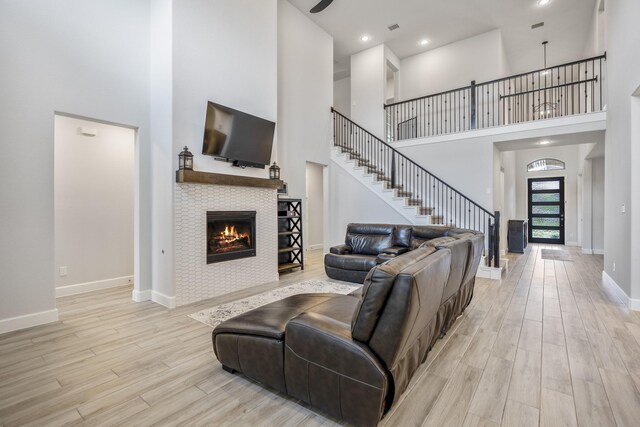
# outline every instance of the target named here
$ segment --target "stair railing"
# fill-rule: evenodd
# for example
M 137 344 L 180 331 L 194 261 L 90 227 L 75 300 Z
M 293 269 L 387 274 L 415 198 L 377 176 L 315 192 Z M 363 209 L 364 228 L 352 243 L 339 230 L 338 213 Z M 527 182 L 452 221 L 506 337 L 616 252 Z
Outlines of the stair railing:
M 332 108 L 333 120 L 333 143 L 378 181 L 382 181 L 386 187 L 395 191 L 397 196 L 405 198 L 407 205 L 414 206 L 419 214 L 431 217 L 432 223 L 481 231 L 486 236 L 485 249 L 487 264 L 499 267 L 499 212 L 492 213 L 410 159 L 336 110 Z
M 477 84 L 473 80 L 470 85 L 460 88 L 385 105 L 386 133 L 388 142 L 433 136 L 498 126 L 601 111 L 605 104 L 604 84 L 606 54 L 598 56 Z

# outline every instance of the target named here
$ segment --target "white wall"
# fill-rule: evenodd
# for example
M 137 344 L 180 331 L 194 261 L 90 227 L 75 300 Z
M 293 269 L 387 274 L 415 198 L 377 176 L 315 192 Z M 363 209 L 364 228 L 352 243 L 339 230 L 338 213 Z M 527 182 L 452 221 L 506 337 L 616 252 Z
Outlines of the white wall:
M 631 231 L 631 259 L 636 260 L 640 259 L 640 241 L 637 240 L 640 235 L 640 171 L 637 167 L 632 169 L 631 184 L 632 188 L 631 199 L 631 222 L 632 226 Z M 640 163 L 640 88 L 639 86 L 631 100 L 631 140 L 632 138 L 631 161 L 635 164 Z M 631 265 L 631 282 L 632 284 L 631 295 L 636 301 L 633 307 L 639 310 L 640 306 L 637 301 L 640 297 L 640 291 L 637 284 L 640 283 L 640 263 L 636 262 Z M 607 240 L 607 236 L 605 233 L 605 247 Z M 605 191 L 608 189 L 605 184 Z M 605 219 L 607 214 L 605 210 Z
M 402 153 L 427 170 L 443 180 L 448 184 L 487 210 L 493 213 L 494 159 L 493 142 L 470 140 L 461 142 L 430 143 L 403 147 L 397 149 Z
M 140 161 L 139 182 L 141 227 L 139 280 L 137 286 L 149 289 L 151 284 L 149 243 L 151 239 L 149 120 L 149 1 L 122 0 L 83 2 L 67 0 L 55 1 L 34 0 L 29 2 L 2 2 L 0 14 L 0 54 L 4 60 L 0 71 L 0 80 L 4 82 L 0 102 L 0 148 L 6 161 L 0 171 L 2 214 L 0 225 L 0 269 L 4 272 L 0 291 L 0 320 L 26 315 L 28 319 L 22 318 L 21 326 L 55 320 L 54 269 L 54 112 L 59 111 L 137 127 L 137 154 Z
M 153 286 L 149 291 L 139 293 L 134 290 L 133 299 L 139 301 L 151 299 L 153 292 L 171 296 L 173 292 L 173 272 L 174 210 L 173 175 L 167 172 L 174 170 L 173 125 L 173 67 L 172 63 L 173 49 L 173 0 L 153 0 L 151 4 L 150 55 L 151 61 L 150 84 L 151 91 L 150 104 L 152 179 L 154 184 L 152 190 L 152 202 L 155 215 L 152 227 L 152 250 Z
M 515 154 L 512 152 L 500 152 L 494 144 L 493 151 L 493 211 L 500 211 L 500 251 L 507 251 L 507 228 L 509 219 L 515 219 L 515 180 L 513 176 L 515 171 Z M 511 181 L 506 180 L 511 179 Z
M 333 82 L 333 107 L 339 112 L 349 118 L 351 114 L 351 81 L 350 77 L 347 77 Z
M 508 56 L 506 50 L 501 31 L 500 34 L 500 42 L 499 40 L 500 48 L 500 55 L 499 53 L 500 61 L 500 77 L 504 77 L 508 76 L 512 74 L 511 68 Z
M 582 247 L 584 253 L 593 254 L 593 220 L 592 216 L 593 212 L 593 202 L 592 198 L 593 194 L 592 159 L 584 157 L 590 152 L 588 144 L 579 145 L 579 158 L 585 158 L 579 162 L 578 181 L 578 189 L 579 209 L 581 224 L 581 228 L 579 225 L 579 241 Z
M 604 249 L 604 228 L 605 220 L 604 216 L 605 180 L 605 161 L 603 156 L 592 160 L 592 248 L 595 253 L 603 253 Z
M 407 220 L 384 201 L 379 198 L 366 187 L 338 165 L 331 163 L 329 167 L 329 189 L 330 209 L 329 226 L 327 231 L 328 239 L 324 246 L 333 246 L 344 242 L 347 224 L 352 222 L 373 223 L 385 223 L 406 224 Z
M 604 53 L 605 49 L 605 19 L 604 0 L 596 0 L 587 37 L 585 41 L 584 57 L 592 57 Z
M 565 244 L 577 246 L 579 215 L 578 208 L 577 183 L 579 152 L 578 145 L 569 145 L 557 147 L 541 148 L 517 151 L 515 164 L 516 176 L 516 217 L 523 219 L 528 217 L 528 195 L 527 183 L 529 178 L 544 177 L 564 177 L 565 215 Z M 533 161 L 542 158 L 554 158 L 565 162 L 566 170 L 555 171 L 527 172 L 527 165 Z
M 277 85 L 277 0 L 235 0 L 187 0 L 173 3 L 173 160 L 174 169 L 177 168 L 177 155 L 186 144 L 194 154 L 194 170 L 268 177 L 268 170 L 252 168 L 241 169 L 201 154 L 207 101 L 212 101 L 275 122 L 277 118 L 278 90 Z
M 504 51 L 500 30 L 494 30 L 406 58 L 400 60 L 399 87 L 399 100 L 404 100 L 440 92 L 469 85 L 472 79 L 479 83 L 502 77 L 509 69 Z
M 166 211 L 173 213 L 175 200 L 173 171 L 177 169 L 177 155 L 186 144 L 194 155 L 194 169 L 200 171 L 267 177 L 269 169 L 237 168 L 201 154 L 207 100 L 211 101 L 273 121 L 277 120 L 277 0 L 260 1 L 190 0 L 182 2 L 173 2 L 171 21 L 172 56 L 171 61 L 171 100 L 172 148 L 169 158 L 165 152 L 157 164 L 162 165 L 162 173 L 165 178 L 160 197 Z M 155 247 L 154 267 L 158 277 L 154 285 L 154 292 L 162 296 L 159 302 L 172 301 L 176 293 L 177 274 L 181 274 L 181 280 L 185 280 L 184 273 L 173 269 L 177 264 L 174 246 L 174 233 L 166 233 Z M 178 229 L 172 216 L 169 230 Z
M 513 219 L 528 219 L 525 217 L 519 217 L 516 213 L 516 195 L 517 189 L 516 166 L 516 151 L 501 152 L 501 162 L 504 172 L 503 205 L 501 211 L 501 217 L 503 220 L 501 231 L 501 246 L 506 252 L 507 248 L 507 221 Z
M 371 133 L 379 138 L 384 138 L 385 132 L 385 115 L 384 106 L 386 99 L 386 68 L 385 45 L 378 45 L 351 56 L 351 119 Z
M 55 146 L 55 265 L 57 270 L 62 266 L 67 266 L 67 276 L 55 275 L 55 283 L 57 287 L 104 281 L 126 284 L 133 274 L 134 202 L 134 158 L 135 130 L 61 116 L 56 116 L 54 140 Z M 82 136 L 78 131 L 79 127 L 89 127 L 97 130 L 97 137 Z
M 323 246 L 324 238 L 324 190 L 323 186 L 324 176 L 324 166 L 318 164 L 306 162 L 306 199 L 305 236 L 304 243 L 307 248 L 319 249 Z
M 640 229 L 632 227 L 630 206 L 632 194 L 640 192 L 640 183 L 632 182 L 631 166 L 640 163 L 640 156 L 636 153 L 632 159 L 631 128 L 633 122 L 631 116 L 631 97 L 640 85 L 640 55 L 637 54 L 640 37 L 640 27 L 637 22 L 637 18 L 640 14 L 640 2 L 633 0 L 612 0 L 606 2 L 606 35 L 608 86 L 608 100 L 605 165 L 605 263 L 605 271 L 629 297 L 636 299 L 640 299 L 640 271 L 637 260 L 631 258 L 632 246 L 640 244 Z M 632 261 L 635 274 L 633 284 L 631 279 Z M 622 203 L 627 207 L 626 212 L 621 212 Z M 616 266 L 615 272 L 613 266 L 615 262 Z
M 277 87 L 278 105 L 277 116 L 278 150 L 277 157 L 281 168 L 281 178 L 288 182 L 289 196 L 304 199 L 306 192 L 306 161 L 327 165 L 329 161 L 329 148 L 332 135 L 332 125 L 331 108 L 333 100 L 333 39 L 329 35 L 286 0 L 278 0 L 278 36 L 277 53 L 278 63 Z

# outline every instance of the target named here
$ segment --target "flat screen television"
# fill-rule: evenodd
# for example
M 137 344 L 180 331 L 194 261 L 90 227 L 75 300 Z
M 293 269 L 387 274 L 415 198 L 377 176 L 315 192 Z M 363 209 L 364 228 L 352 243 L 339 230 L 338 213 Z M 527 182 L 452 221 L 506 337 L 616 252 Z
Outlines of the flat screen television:
M 220 160 L 231 161 L 235 166 L 263 168 L 270 163 L 275 125 L 274 122 L 208 101 L 207 107 L 202 154 L 214 156 Z

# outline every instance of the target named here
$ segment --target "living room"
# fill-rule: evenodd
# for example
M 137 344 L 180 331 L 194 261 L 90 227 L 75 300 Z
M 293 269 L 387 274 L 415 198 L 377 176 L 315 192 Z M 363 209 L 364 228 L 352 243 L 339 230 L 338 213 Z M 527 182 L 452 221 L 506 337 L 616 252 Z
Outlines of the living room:
M 472 300 L 467 292 L 456 310 L 443 309 L 451 318 L 438 327 L 433 346 L 419 346 L 424 363 L 411 367 L 406 391 L 383 408 L 382 425 L 479 423 L 521 425 L 527 416 L 536 423 L 553 425 L 560 417 L 573 424 L 630 425 L 640 412 L 637 360 L 639 349 L 640 266 L 632 262 L 640 252 L 635 208 L 640 182 L 632 162 L 639 159 L 637 125 L 640 62 L 632 53 L 640 37 L 632 20 L 640 11 L 632 0 L 588 1 L 529 1 L 517 6 L 494 0 L 477 20 L 486 30 L 446 39 L 444 31 L 405 22 L 433 8 L 432 20 L 455 28 L 458 8 L 480 8 L 474 4 L 450 6 L 408 1 L 379 7 L 388 17 L 380 17 L 368 2 L 336 0 L 317 13 L 309 13 L 316 1 L 71 1 L 31 0 L 27 2 L 2 2 L 0 17 L 3 86 L 0 107 L 6 165 L 3 169 L 2 268 L 6 273 L 0 289 L 0 425 L 84 423 L 270 424 L 374 423 L 336 415 L 316 398 L 288 397 L 284 390 L 262 387 L 252 374 L 224 372 L 211 344 L 211 325 L 190 318 L 218 306 L 304 283 L 305 292 L 359 293 L 352 282 L 326 274 L 323 256 L 343 244 L 349 223 L 404 224 L 419 227 L 464 228 L 485 234 L 475 268 L 497 268 L 500 280 L 477 278 Z M 478 37 L 503 38 L 509 29 L 490 16 L 503 8 L 501 16 L 528 23 L 520 34 L 533 34 L 529 26 L 545 20 L 549 33 L 539 33 L 508 70 L 495 66 L 495 75 L 483 76 L 478 69 L 454 70 L 465 85 L 542 68 L 542 37 L 572 31 L 573 36 L 550 38 L 549 59 L 552 67 L 606 53 L 606 78 L 592 76 L 606 91 L 606 102 L 590 113 L 443 135 L 390 141 L 385 114 L 394 102 L 456 88 L 429 75 L 428 83 L 411 90 L 399 83 L 398 92 L 389 97 L 388 74 L 402 81 L 413 56 Z M 55 256 L 65 236 L 59 229 L 57 186 L 62 168 L 56 164 L 58 119 L 85 120 L 84 127 L 117 126 L 133 133 L 131 250 L 120 251 L 131 271 L 70 281 L 62 280 L 62 264 Z M 337 144 L 334 107 L 382 142 L 457 189 L 454 197 L 469 197 L 478 212 L 486 212 L 481 229 L 455 215 L 430 211 L 407 192 L 410 181 L 389 187 L 362 171 L 370 167 L 350 146 Z M 559 136 L 555 153 L 568 152 L 567 184 L 568 223 L 565 247 L 530 244 L 523 255 L 508 252 L 507 220 L 526 217 L 525 164 L 552 155 L 529 156 L 528 150 L 546 150 L 536 144 Z M 276 123 L 270 159 L 266 168 L 240 168 L 201 153 L 208 101 Z M 256 256 L 207 264 L 206 256 L 206 211 L 256 211 Z M 278 274 L 278 199 L 302 200 L 304 270 Z M 193 154 L 193 168 L 197 173 L 233 176 L 271 186 L 269 165 L 276 162 L 287 193 L 279 196 L 276 188 L 176 182 L 180 154 L 186 145 Z M 408 48 L 400 57 L 390 50 L 396 36 L 386 28 L 397 20 Z M 75 248 L 77 261 L 67 265 L 73 274 L 91 263 L 81 261 L 100 254 Z M 581 166 L 598 143 L 602 154 L 593 157 L 595 179 Z M 345 18 L 353 22 L 348 47 L 343 32 L 330 29 Z M 124 280 L 99 291 L 84 284 L 116 277 Z M 545 259 L 541 250 L 562 249 L 565 258 Z M 437 247 L 472 241 L 452 234 Z M 413 247 L 409 237 L 406 254 L 416 256 L 431 249 Z M 374 257 L 364 272 L 390 261 Z M 583 191 L 587 181 L 597 186 L 597 193 Z M 375 65 L 357 61 L 375 53 Z M 384 60 L 394 56 L 398 59 L 394 69 Z M 589 42 L 603 49 L 588 53 Z M 353 9 L 366 8 L 357 20 Z M 579 39 L 579 50 L 566 45 Z M 577 194 L 594 195 L 588 203 Z

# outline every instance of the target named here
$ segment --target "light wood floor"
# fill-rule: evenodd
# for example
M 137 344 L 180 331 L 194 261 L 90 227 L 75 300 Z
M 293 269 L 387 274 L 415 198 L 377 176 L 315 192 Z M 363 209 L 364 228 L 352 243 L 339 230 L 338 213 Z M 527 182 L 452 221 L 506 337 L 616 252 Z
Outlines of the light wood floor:
M 399 402 L 383 420 L 382 426 L 527 426 L 532 425 L 631 426 L 640 423 L 640 313 L 628 311 L 611 291 L 601 286 L 602 257 L 584 255 L 569 247 L 574 262 L 541 260 L 541 245 L 531 245 L 525 255 L 511 256 L 511 270 L 502 282 L 477 280 L 474 301 L 443 340 L 439 341 Z M 212 353 L 209 327 L 186 317 L 190 313 L 248 295 L 249 291 L 171 310 L 149 302 L 131 303 L 129 287 L 57 299 L 61 322 L 0 336 L 0 424 L 5 425 L 227 425 L 232 426 L 255 425 L 336 425 L 333 421 L 281 394 L 270 391 L 244 378 L 223 372 Z M 251 294 L 312 278 L 324 278 L 320 255 L 310 255 L 307 270 L 283 276 L 284 280 L 251 290 Z

